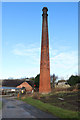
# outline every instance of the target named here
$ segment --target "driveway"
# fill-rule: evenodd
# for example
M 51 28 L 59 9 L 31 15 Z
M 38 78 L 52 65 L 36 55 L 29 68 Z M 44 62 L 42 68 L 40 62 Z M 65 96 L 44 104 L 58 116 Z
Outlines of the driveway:
M 54 120 L 55 117 L 48 113 L 42 111 L 38 109 L 37 108 L 25 103 L 25 102 L 18 100 L 17 100 L 13 98 L 2 98 L 3 104 L 2 114 L 2 118 L 53 118 Z M 55 119 L 58 120 L 60 119 Z
M 2 96 L 0 94 L 0 120 L 1 120 L 2 116 L 2 108 L 1 110 L 2 103 L 1 105 L 2 101 Z

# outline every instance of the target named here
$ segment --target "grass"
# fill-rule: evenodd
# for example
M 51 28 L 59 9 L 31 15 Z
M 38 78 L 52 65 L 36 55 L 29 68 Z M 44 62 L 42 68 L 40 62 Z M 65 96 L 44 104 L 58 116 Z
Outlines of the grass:
M 79 120 L 78 112 L 69 110 L 66 110 L 62 108 L 54 106 L 48 103 L 43 103 L 42 101 L 33 99 L 32 97 L 28 97 L 20 100 L 24 100 L 22 101 L 27 102 L 28 104 L 32 104 L 31 105 L 36 107 L 40 109 L 41 110 L 48 112 L 57 117 L 62 118 L 74 118 Z
M 69 92 L 65 91 L 67 92 L 61 92 L 55 93 L 55 92 L 48 96 L 42 96 L 40 97 L 40 101 L 45 102 L 43 103 L 48 103 L 55 106 L 68 110 L 74 111 L 78 111 L 78 104 L 79 106 L 78 101 L 79 101 L 78 96 L 78 92 Z M 60 98 L 63 98 L 63 100 L 58 99 Z M 64 103 L 65 101 L 65 105 Z M 37 99 L 37 98 L 36 97 L 36 99 Z

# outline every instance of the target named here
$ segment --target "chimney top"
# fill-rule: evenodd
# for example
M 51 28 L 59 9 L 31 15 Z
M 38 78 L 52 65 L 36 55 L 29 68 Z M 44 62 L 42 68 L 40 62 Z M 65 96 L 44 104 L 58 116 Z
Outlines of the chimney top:
M 48 11 L 47 7 L 43 7 L 42 12 L 43 10 L 43 12 L 42 16 L 46 16 L 44 17 L 48 16 L 47 11 Z
M 43 7 L 42 11 L 46 10 L 47 12 L 48 10 L 48 8 L 47 7 Z

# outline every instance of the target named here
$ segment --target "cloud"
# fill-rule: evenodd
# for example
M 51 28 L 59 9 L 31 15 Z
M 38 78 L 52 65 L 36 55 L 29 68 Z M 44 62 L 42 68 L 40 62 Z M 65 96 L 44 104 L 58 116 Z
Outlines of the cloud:
M 38 47 L 34 44 L 32 44 L 26 47 L 25 45 L 21 44 L 17 44 L 13 50 L 13 52 L 15 55 L 24 56 L 34 56 L 38 53 L 40 52 L 40 47 Z
M 78 55 L 77 51 L 75 51 L 67 49 L 68 48 L 70 47 L 61 46 L 63 47 L 59 46 L 61 47 L 57 49 L 52 49 L 54 48 L 50 47 L 50 73 L 52 74 L 54 73 L 60 77 L 58 78 L 64 77 L 64 79 L 67 79 L 70 75 L 75 74 L 79 73 L 78 72 Z M 40 70 L 39 66 L 40 68 L 40 47 L 39 45 L 35 43 L 36 44 L 32 44 L 28 46 L 26 46 L 23 44 L 17 44 L 12 51 L 14 55 L 20 56 L 22 57 L 26 57 L 27 60 L 27 56 L 29 61 L 28 64 L 30 61 L 30 64 L 34 65 L 36 69 L 34 69 L 39 71 L 35 71 L 35 73 L 39 72 L 37 73 L 41 72 L 38 70 Z M 31 73 L 34 73 L 33 71 L 33 67 L 32 67 L 29 72 L 29 74 L 31 70 Z M 63 49 L 64 47 L 64 51 Z M 38 66 L 38 69 L 37 68 Z
M 27 63 L 32 62 L 30 64 L 34 63 L 32 64 L 36 63 L 35 64 L 39 64 L 40 62 L 40 47 L 37 43 L 31 44 L 27 46 L 26 46 L 23 44 L 20 43 L 15 45 L 13 50 L 12 51 L 13 54 L 17 56 L 22 57 L 24 58 L 25 56 L 26 61 L 30 61 Z M 38 65 L 38 66 L 39 66 L 40 65 Z
M 68 77 L 72 74 L 77 74 L 78 72 L 78 55 L 77 51 L 64 51 L 66 52 L 61 52 L 56 55 L 55 55 L 52 57 L 51 55 L 50 64 L 51 62 L 50 67 L 51 65 L 50 69 L 51 67 L 51 72 L 56 74 L 60 76 L 64 76 L 65 79 L 67 75 Z

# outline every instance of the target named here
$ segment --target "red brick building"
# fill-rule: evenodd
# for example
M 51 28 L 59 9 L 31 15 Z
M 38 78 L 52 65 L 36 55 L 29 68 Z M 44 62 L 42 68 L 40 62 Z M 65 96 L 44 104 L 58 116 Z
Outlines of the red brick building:
M 25 87 L 26 91 L 32 91 L 32 86 L 31 86 L 26 82 L 21 83 L 19 86 L 15 87 L 17 88 L 20 88 Z

